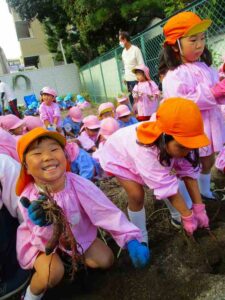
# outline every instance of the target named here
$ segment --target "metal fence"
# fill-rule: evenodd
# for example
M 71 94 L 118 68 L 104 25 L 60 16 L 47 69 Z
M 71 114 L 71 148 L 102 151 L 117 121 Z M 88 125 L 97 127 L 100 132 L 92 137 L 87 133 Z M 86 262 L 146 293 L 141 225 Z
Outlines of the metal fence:
M 93 101 L 100 102 L 113 98 L 126 91 L 126 87 L 123 82 L 122 47 L 117 47 L 80 68 L 80 76 L 83 90 L 85 90 L 90 96 Z M 217 66 L 221 63 L 222 57 L 225 53 L 225 0 L 198 0 L 191 5 L 186 7 L 184 10 L 194 11 L 203 18 L 210 18 L 213 20 L 213 24 L 207 32 L 207 42 L 209 47 L 212 52 L 213 56 L 214 65 Z M 159 55 L 164 39 L 162 29 L 168 18 L 167 18 L 151 27 L 147 30 L 137 35 L 131 39 L 132 43 L 140 48 L 144 58 L 145 64 L 149 67 L 151 76 L 157 83 L 158 79 L 158 71 Z

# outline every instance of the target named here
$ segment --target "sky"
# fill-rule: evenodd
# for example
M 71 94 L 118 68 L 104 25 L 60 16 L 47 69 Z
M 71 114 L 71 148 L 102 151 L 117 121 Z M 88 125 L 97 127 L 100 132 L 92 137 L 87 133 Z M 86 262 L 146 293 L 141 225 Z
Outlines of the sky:
M 7 58 L 8 59 L 10 59 L 19 58 L 21 55 L 19 43 L 17 39 L 15 28 L 12 16 L 9 11 L 8 6 L 6 2 L 6 0 L 0 0 L 0 47 L 2 47 L 4 51 Z

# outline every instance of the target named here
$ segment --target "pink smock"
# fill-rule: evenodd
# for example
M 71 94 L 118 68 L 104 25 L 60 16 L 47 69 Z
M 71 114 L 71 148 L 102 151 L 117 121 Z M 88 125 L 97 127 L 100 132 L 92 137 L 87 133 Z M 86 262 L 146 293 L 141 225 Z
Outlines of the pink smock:
M 61 127 L 61 116 L 60 109 L 57 103 L 53 102 L 52 103 L 50 106 L 47 105 L 43 102 L 42 102 L 39 108 L 40 118 L 44 125 L 44 121 L 49 121 L 50 124 L 53 124 L 54 118 L 58 117 L 57 126 Z
M 137 124 L 123 128 L 114 133 L 106 142 L 99 155 L 99 160 L 102 168 L 106 171 L 120 178 L 134 181 L 143 185 L 146 184 L 149 188 L 153 190 L 157 199 L 163 199 L 171 196 L 177 194 L 178 190 L 178 178 L 189 177 L 197 179 L 199 174 L 198 170 L 195 170 L 189 162 L 185 158 L 175 159 L 171 159 L 171 165 L 167 167 L 161 165 L 158 159 L 158 149 L 156 146 L 150 147 L 145 147 L 138 144 L 137 141 L 136 130 Z
M 138 98 L 135 102 L 138 115 L 139 116 L 151 116 L 157 110 L 158 106 L 158 101 L 160 92 L 159 91 L 158 87 L 155 83 L 155 82 L 151 80 L 152 81 L 138 82 L 139 83 L 134 86 L 134 88 L 132 92 L 134 97 L 138 97 Z M 150 99 L 149 95 L 150 96 L 152 97 Z
M 80 135 L 79 135 L 77 139 L 79 140 L 83 148 L 88 151 L 93 147 L 97 146 L 96 145 L 95 143 L 96 143 L 98 135 L 95 136 L 97 137 L 91 137 L 93 138 L 89 137 L 89 136 L 85 130 L 83 130 Z
M 19 161 L 18 155 L 16 149 L 16 139 L 10 133 L 6 131 L 1 128 L 0 129 L 0 154 L 5 154 L 9 156 L 18 161 Z
M 225 173 L 225 147 L 224 147 L 217 157 L 216 159 L 216 163 L 215 164 L 216 168 L 220 170 Z
M 163 92 L 164 98 L 177 97 L 181 97 L 189 99 L 195 102 L 198 106 L 201 112 L 204 124 L 204 130 L 211 142 L 209 146 L 200 149 L 200 157 L 208 156 L 215 152 L 221 151 L 223 144 L 225 141 L 225 127 L 222 114 L 219 106 L 211 90 L 212 87 L 219 81 L 218 72 L 205 64 L 201 62 L 196 62 L 194 63 L 187 63 L 181 65 L 174 70 L 168 71 L 162 82 Z
M 60 192 L 53 194 L 53 198 L 57 201 L 57 203 L 63 210 L 71 227 L 73 233 L 76 240 L 81 246 L 84 252 L 87 250 L 97 237 L 97 227 L 102 228 L 110 233 L 120 247 L 124 247 L 129 240 L 136 239 L 140 241 L 142 238 L 140 230 L 136 226 L 129 222 L 124 213 L 111 202 L 92 182 L 72 173 L 66 172 L 66 187 Z M 52 225 L 41 227 L 32 223 L 28 216 L 27 209 L 20 205 L 24 221 L 19 227 L 17 233 L 17 252 L 18 260 L 22 268 L 27 269 L 32 269 L 36 258 L 40 252 L 45 252 L 45 246 L 52 234 Z M 21 196 L 24 196 L 31 200 L 38 199 L 38 190 L 34 183 L 30 183 L 25 189 Z M 61 250 L 66 251 L 62 246 L 58 246 Z M 68 255 L 71 252 L 67 251 Z

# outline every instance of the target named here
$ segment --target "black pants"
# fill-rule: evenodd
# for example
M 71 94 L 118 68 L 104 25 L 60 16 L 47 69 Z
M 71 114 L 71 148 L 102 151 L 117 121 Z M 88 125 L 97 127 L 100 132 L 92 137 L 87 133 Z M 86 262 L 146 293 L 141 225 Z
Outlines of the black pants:
M 20 118 L 20 114 L 17 107 L 17 99 L 15 99 L 10 101 L 9 100 L 9 105 L 11 109 L 13 114 Z
M 3 204 L 3 206 L 0 210 L 0 281 L 4 279 L 5 280 L 6 280 L 10 277 L 13 272 L 19 268 L 19 265 L 17 261 L 16 250 L 16 238 L 17 228 L 19 224 L 18 223 L 17 219 L 13 218 L 9 213 L 5 206 Z
M 126 84 L 127 82 L 127 87 L 129 94 L 129 99 L 132 106 L 133 106 L 134 102 L 133 95 L 132 97 L 132 92 L 134 87 L 137 83 L 137 81 L 127 81 Z

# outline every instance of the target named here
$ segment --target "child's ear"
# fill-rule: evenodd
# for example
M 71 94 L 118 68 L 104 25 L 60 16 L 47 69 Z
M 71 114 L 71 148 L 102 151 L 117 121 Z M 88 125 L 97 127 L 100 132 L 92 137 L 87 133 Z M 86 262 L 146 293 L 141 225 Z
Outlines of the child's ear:
M 179 48 L 176 46 L 172 46 L 172 50 L 173 48 L 174 52 L 178 53 L 176 52 L 179 52 Z

